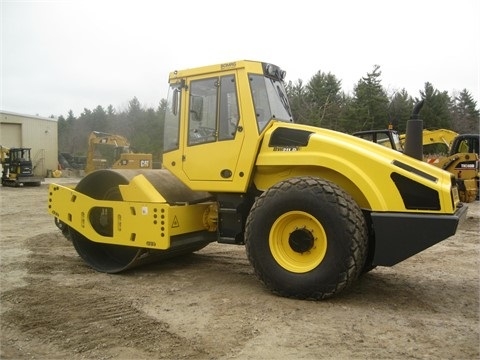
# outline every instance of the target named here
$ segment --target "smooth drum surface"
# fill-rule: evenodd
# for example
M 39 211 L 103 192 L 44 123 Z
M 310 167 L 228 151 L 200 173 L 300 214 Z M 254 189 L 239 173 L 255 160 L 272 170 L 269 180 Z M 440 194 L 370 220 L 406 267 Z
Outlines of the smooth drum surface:
M 192 191 L 176 178 L 168 170 L 99 170 L 89 174 L 78 183 L 75 190 L 93 198 L 101 200 L 114 200 L 123 201 L 117 185 L 127 185 L 136 175 L 143 174 L 169 203 L 196 203 L 208 200 L 212 196 L 208 193 Z M 71 239 L 76 250 L 85 262 L 98 271 L 110 273 L 118 273 L 142 264 L 149 263 L 198 250 L 207 244 L 212 240 L 204 240 L 200 237 L 195 241 L 164 251 L 116 245 L 96 243 L 91 241 L 75 230 L 69 229 Z M 109 231 L 109 225 L 112 221 L 112 209 L 97 209 L 90 217 L 91 223 L 102 224 L 94 227 L 105 229 L 105 236 Z

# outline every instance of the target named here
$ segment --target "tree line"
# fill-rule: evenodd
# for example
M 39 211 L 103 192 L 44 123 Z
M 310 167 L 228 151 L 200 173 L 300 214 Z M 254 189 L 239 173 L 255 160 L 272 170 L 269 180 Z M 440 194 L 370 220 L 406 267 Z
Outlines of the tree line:
M 431 129 L 438 128 L 450 129 L 459 133 L 479 133 L 480 112 L 477 108 L 477 104 L 470 92 L 466 89 L 450 95 L 445 91 L 438 90 L 430 82 L 426 82 L 418 97 L 413 97 L 404 89 L 389 94 L 381 83 L 380 65 L 377 65 L 354 85 L 352 95 L 342 91 L 341 82 L 335 75 L 319 71 L 305 84 L 301 79 L 285 84 L 295 122 L 350 133 L 363 130 L 384 129 L 391 126 L 401 133 L 405 132 L 407 122 L 416 103 L 424 99 L 424 105 L 420 113 L 425 128 Z M 157 108 L 144 107 L 135 96 L 128 104 L 127 109 L 118 111 L 110 104 L 106 109 L 99 105 L 92 110 L 86 108 L 77 118 L 70 109 L 66 118 L 61 115 L 58 119 L 58 142 L 59 152 L 75 155 L 85 155 L 88 147 L 87 140 L 93 130 L 125 136 L 130 142 L 132 148 L 135 152 L 152 153 L 154 161 L 160 161 L 163 144 L 163 125 L 166 100 L 161 99 Z
M 95 109 L 91 110 L 86 108 L 77 118 L 71 109 L 65 119 L 63 116 L 58 117 L 58 148 L 60 153 L 66 153 L 73 156 L 86 155 L 88 148 L 88 139 L 91 132 L 96 131 L 124 136 L 129 140 L 131 149 L 135 152 L 152 154 L 154 161 L 160 161 L 163 144 L 163 128 L 164 112 L 166 105 L 166 100 L 162 99 L 156 109 L 142 106 L 138 99 L 135 97 L 129 101 L 127 109 L 118 112 L 111 104 L 106 109 L 99 105 Z
M 409 95 L 405 89 L 388 94 L 381 83 L 381 75 L 380 66 L 375 65 L 372 71 L 358 81 L 354 86 L 352 95 L 347 94 L 341 90 L 341 81 L 337 79 L 335 75 L 318 71 L 305 86 L 301 80 L 287 85 L 287 90 L 294 118 L 298 122 L 328 128 L 349 133 L 357 131 L 387 128 L 390 125 L 401 133 L 405 132 L 407 122 L 416 103 L 424 99 L 424 105 L 420 113 L 425 128 L 444 128 L 453 130 L 459 133 L 479 133 L 479 111 L 473 97 L 467 89 L 451 96 L 447 92 L 436 89 L 430 82 L 426 82 L 424 89 L 420 91 L 420 97 L 416 98 Z

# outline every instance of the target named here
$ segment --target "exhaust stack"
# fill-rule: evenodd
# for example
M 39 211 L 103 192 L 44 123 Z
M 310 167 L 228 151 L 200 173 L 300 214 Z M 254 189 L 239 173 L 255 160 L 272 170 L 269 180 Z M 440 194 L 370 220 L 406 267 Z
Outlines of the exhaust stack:
M 406 155 L 410 156 L 419 160 L 423 160 L 423 120 L 419 119 L 419 113 L 424 104 L 424 100 L 422 100 L 416 104 L 412 112 L 411 118 L 407 121 L 405 149 L 404 152 Z

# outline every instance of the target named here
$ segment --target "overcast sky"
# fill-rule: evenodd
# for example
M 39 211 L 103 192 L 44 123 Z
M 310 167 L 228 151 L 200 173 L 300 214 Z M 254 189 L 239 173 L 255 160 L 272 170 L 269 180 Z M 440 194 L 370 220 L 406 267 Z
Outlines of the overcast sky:
M 334 74 L 342 83 L 342 89 L 349 93 L 360 78 L 372 70 L 375 64 L 380 65 L 382 84 L 389 93 L 405 88 L 411 96 L 417 97 L 428 80 L 436 89 L 450 93 L 467 88 L 480 107 L 480 0 L 408 0 L 396 1 L 378 0 L 292 1 L 256 0 L 230 1 L 226 0 L 134 1 L 71 0 L 40 1 L 1 0 L 1 79 L 0 110 L 43 116 L 66 116 L 71 109 L 77 117 L 86 108 L 112 105 L 118 110 L 124 110 L 135 95 L 143 106 L 156 107 L 161 99 L 166 97 L 168 74 L 174 70 L 246 59 L 272 62 L 287 71 L 286 80 L 307 82 L 319 71 Z

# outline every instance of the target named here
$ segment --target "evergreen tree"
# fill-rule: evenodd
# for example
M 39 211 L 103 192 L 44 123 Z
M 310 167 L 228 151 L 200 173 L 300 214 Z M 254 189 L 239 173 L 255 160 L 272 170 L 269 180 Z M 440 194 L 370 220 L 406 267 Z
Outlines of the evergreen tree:
M 102 106 L 98 105 L 92 112 L 91 114 L 92 118 L 92 122 L 95 129 L 95 131 L 106 132 L 108 132 L 108 127 L 107 114 L 103 108 Z
M 83 111 L 75 122 L 74 128 L 74 132 L 72 140 L 73 146 L 75 149 L 74 154 L 86 154 L 88 147 L 88 142 L 89 134 L 93 131 L 97 131 L 95 124 L 92 110 L 85 108 Z
M 477 108 L 477 104 L 467 89 L 463 89 L 458 95 L 453 97 L 452 112 L 452 129 L 459 133 L 479 133 L 480 112 Z
M 423 125 L 425 129 L 431 129 L 440 128 L 451 129 L 451 114 L 449 109 L 451 100 L 447 92 L 441 92 L 433 87 L 432 83 L 426 82 L 423 91 L 420 91 L 421 99 L 424 100 L 424 104 L 420 112 L 420 117 L 423 121 Z
M 136 96 L 133 99 L 129 101 L 128 108 L 128 115 L 133 118 L 134 118 L 143 111 L 140 103 Z
M 306 89 L 303 85 L 303 81 L 299 79 L 295 83 L 289 82 L 286 86 L 287 97 L 288 97 L 292 113 L 293 118 L 296 123 L 305 124 L 311 125 L 309 106 L 307 99 L 306 93 Z
M 392 96 L 388 110 L 388 114 L 389 124 L 396 130 L 400 133 L 406 133 L 406 124 L 410 117 L 414 106 L 414 101 L 412 97 L 408 95 L 407 91 L 403 89 L 399 92 L 397 92 Z
M 80 115 L 78 121 L 82 126 L 82 130 L 86 129 L 87 132 L 96 131 L 95 125 L 92 114 L 92 110 L 86 108 L 85 107 L 83 111 Z
M 66 134 L 68 134 L 68 127 L 66 119 L 62 116 L 62 115 L 58 117 L 57 122 L 57 130 L 58 142 L 57 140 L 59 152 L 61 152 L 60 150 L 66 147 L 65 145 L 67 144 L 69 140 Z
M 354 88 L 354 95 L 351 105 L 348 110 L 348 118 L 351 122 L 348 130 L 351 132 L 361 130 L 381 129 L 388 127 L 388 105 L 389 103 L 387 95 L 381 84 L 380 75 L 381 77 L 380 65 L 375 65 L 372 72 L 358 81 Z
M 154 161 L 160 161 L 160 156 L 163 150 L 163 139 L 162 135 L 163 127 L 163 122 L 160 121 L 161 115 L 152 108 L 148 108 L 145 112 L 143 117 L 142 124 L 143 129 L 139 133 L 143 133 L 142 138 L 137 138 L 136 142 L 140 147 L 141 151 L 147 153 L 151 153 L 153 157 Z
M 75 132 L 77 124 L 76 118 L 72 110 L 68 111 L 68 116 L 66 120 L 66 131 L 64 136 L 62 136 L 62 141 L 64 141 L 65 147 L 64 146 L 65 151 L 72 154 L 76 154 L 81 149 L 76 148 L 76 144 L 74 140 L 75 138 Z
M 131 145 L 134 141 L 133 139 L 136 133 L 138 136 L 138 132 L 141 127 L 140 121 L 142 120 L 143 112 L 141 105 L 137 97 L 135 97 L 129 101 L 126 116 L 126 125 L 127 125 L 126 129 L 127 133 L 124 135 L 131 140 Z
M 117 116 L 115 108 L 110 104 L 107 108 L 106 113 L 106 132 L 111 133 L 116 133 L 114 129 L 117 127 Z
M 339 118 L 333 129 L 339 131 L 347 133 L 351 133 L 355 131 L 355 127 L 352 124 L 351 118 L 349 113 L 353 107 L 354 100 L 351 96 L 346 94 L 342 91 L 341 101 L 340 99 L 341 107 L 341 113 Z
M 113 117 L 116 113 L 115 108 L 110 104 L 107 108 L 107 114 L 109 117 Z
M 318 71 L 310 80 L 306 87 L 306 100 L 308 104 L 309 113 L 308 115 L 311 120 L 312 125 L 333 129 L 337 123 L 341 112 L 341 102 L 342 98 L 341 89 L 341 81 L 336 78 L 333 74 L 329 73 L 328 74 Z

